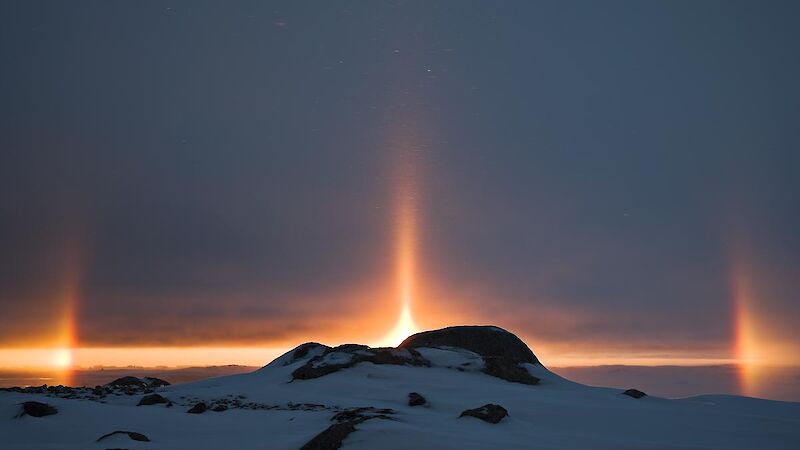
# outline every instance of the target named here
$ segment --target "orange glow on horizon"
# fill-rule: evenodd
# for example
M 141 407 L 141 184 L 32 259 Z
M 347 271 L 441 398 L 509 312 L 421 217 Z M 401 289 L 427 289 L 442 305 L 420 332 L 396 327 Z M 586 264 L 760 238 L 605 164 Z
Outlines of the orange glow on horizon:
M 394 347 L 400 344 L 404 339 L 413 334 L 417 333 L 419 329 L 415 323 L 411 314 L 410 309 L 408 304 L 404 304 L 399 319 L 393 328 L 379 340 L 373 343 L 372 346 L 377 347 Z
M 114 347 L 58 349 L 42 348 L 28 348 L 0 349 L 0 367 L 7 369 L 32 369 L 55 370 L 63 380 L 65 373 L 75 370 L 96 367 L 181 367 L 196 366 L 200 367 L 216 365 L 222 366 L 234 364 L 253 366 L 263 366 L 289 350 L 289 348 L 244 346 L 236 347 Z

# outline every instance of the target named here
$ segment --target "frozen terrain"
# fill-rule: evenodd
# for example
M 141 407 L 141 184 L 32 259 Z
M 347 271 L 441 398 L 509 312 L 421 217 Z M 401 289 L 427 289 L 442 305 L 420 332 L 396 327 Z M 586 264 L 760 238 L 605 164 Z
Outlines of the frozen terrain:
M 483 335 L 472 336 L 468 329 L 464 346 L 443 345 L 453 341 L 426 341 L 430 348 L 414 345 L 396 349 L 371 349 L 359 346 L 329 347 L 306 343 L 255 372 L 161 387 L 151 379 L 132 384 L 82 389 L 67 389 L 0 391 L 0 448 L 11 449 L 276 449 L 336 448 L 338 432 L 343 449 L 532 449 L 800 449 L 800 403 L 780 402 L 733 396 L 703 396 L 674 400 L 646 396 L 636 399 L 617 389 L 585 386 L 560 377 L 537 362 L 518 362 L 528 357 L 523 353 L 495 355 L 482 344 Z M 509 415 L 495 424 L 460 413 L 489 404 L 501 405 Z M 21 415 L 24 402 L 42 402 L 55 408 L 57 413 L 43 416 Z M 158 393 L 168 403 L 159 403 L 137 406 L 145 396 Z M 148 441 L 133 440 L 129 434 L 120 433 L 98 440 L 113 431 L 128 431 L 142 434 Z M 409 394 L 415 392 L 424 397 L 424 405 L 409 406 Z M 482 333 L 514 336 L 497 328 L 479 327 Z M 186 413 L 198 403 L 207 406 L 203 413 Z

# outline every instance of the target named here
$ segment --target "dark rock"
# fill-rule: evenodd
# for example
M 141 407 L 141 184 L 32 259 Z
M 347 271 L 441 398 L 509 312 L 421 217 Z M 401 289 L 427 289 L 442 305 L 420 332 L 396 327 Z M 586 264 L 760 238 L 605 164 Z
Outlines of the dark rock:
M 126 434 L 131 439 L 135 441 L 150 442 L 149 438 L 143 434 L 137 432 L 127 431 L 115 431 L 104 435 L 97 439 L 97 442 L 117 434 Z
M 139 402 L 136 406 L 147 406 L 156 404 L 169 403 L 169 400 L 162 396 L 154 393 L 154 394 L 145 395 Z
M 424 405 L 428 402 L 427 401 L 423 396 L 416 392 L 412 392 L 408 394 L 408 405 L 411 406 L 420 406 Z
M 162 379 L 154 377 L 148 377 L 140 378 L 132 376 L 126 376 L 117 379 L 105 385 L 106 387 L 121 388 L 127 391 L 136 390 L 151 390 L 156 388 L 170 385 L 170 383 Z
M 518 363 L 510 359 L 502 357 L 484 357 L 485 366 L 482 371 L 487 374 L 507 381 L 531 385 L 535 385 L 539 383 L 540 379 L 532 375 L 523 367 Z
M 368 419 L 374 418 L 389 419 L 391 414 L 395 414 L 394 410 L 386 408 L 362 407 L 358 408 L 354 408 L 338 412 L 330 420 L 340 422 L 350 421 L 361 422 Z
M 171 385 L 168 381 L 154 377 L 146 377 L 142 379 L 148 387 L 153 388 L 163 387 Z
M 207 409 L 207 405 L 203 402 L 199 402 L 187 411 L 187 413 L 195 414 L 199 414 L 204 413 Z
M 300 345 L 293 350 L 291 356 L 282 364 L 285 366 L 290 365 L 306 357 L 312 349 L 323 348 L 326 350 L 330 349 L 330 347 L 314 342 L 309 342 Z
M 300 450 L 334 450 L 339 449 L 342 445 L 342 441 L 351 433 L 356 431 L 355 426 L 367 420 L 376 419 L 391 419 L 388 415 L 395 412 L 390 409 L 378 409 L 370 407 L 363 407 L 339 412 L 333 416 L 331 420 L 338 422 L 333 424 L 306 443 Z
M 28 401 L 23 403 L 22 404 L 22 410 L 19 415 L 20 416 L 28 415 L 34 417 L 42 417 L 57 414 L 58 410 L 54 406 L 44 403 L 33 401 Z
M 401 343 L 397 348 L 444 347 L 456 347 L 466 349 L 485 357 L 503 357 L 518 363 L 538 363 L 539 361 L 527 345 L 513 334 L 498 327 L 490 326 L 455 326 L 436 330 L 423 332 L 412 335 Z
M 117 379 L 105 385 L 107 386 L 118 387 L 130 387 L 130 386 L 142 388 L 146 388 L 146 383 L 142 380 L 136 377 L 130 376 L 126 376 Z
M 225 405 L 220 404 L 215 406 L 212 409 L 212 411 L 218 412 L 222 412 L 227 410 L 229 408 Z
M 292 372 L 293 380 L 304 380 L 318 378 L 338 371 L 342 369 L 351 367 L 363 362 L 370 362 L 374 364 L 406 365 L 417 366 L 430 366 L 429 362 L 418 353 L 415 349 L 373 348 L 364 345 L 347 344 L 326 350 L 324 354 L 312 358 L 302 366 Z M 331 363 L 326 363 L 326 356 L 333 352 L 346 353 L 351 357 L 347 362 Z
M 349 343 L 351 344 L 342 344 L 336 347 L 331 348 L 325 352 L 327 353 L 334 352 L 339 352 L 352 353 L 361 350 L 369 350 L 369 346 L 361 344 L 355 344 Z
M 473 409 L 464 410 L 459 417 L 469 416 L 478 418 L 489 423 L 496 424 L 500 422 L 504 418 L 508 416 L 508 413 L 506 409 L 499 405 L 493 404 L 486 404 L 481 407 Z
M 355 422 L 343 422 L 331 425 L 328 428 L 317 435 L 304 445 L 302 446 L 300 450 L 334 450 L 339 449 L 342 445 L 342 441 L 351 433 L 356 431 Z
M 647 394 L 643 392 L 636 389 L 628 389 L 621 394 L 626 395 L 634 398 L 637 399 L 647 396 Z

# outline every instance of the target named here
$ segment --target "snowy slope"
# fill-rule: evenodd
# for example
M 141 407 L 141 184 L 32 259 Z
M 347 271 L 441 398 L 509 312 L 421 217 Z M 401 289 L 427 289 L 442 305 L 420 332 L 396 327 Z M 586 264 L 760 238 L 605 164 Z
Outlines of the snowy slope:
M 135 406 L 143 395 L 109 395 L 102 398 L 68 399 L 40 394 L 0 392 L 0 449 L 96 449 L 115 448 L 144 449 L 298 449 L 330 425 L 333 414 L 356 406 L 393 409 L 390 420 L 369 420 L 357 425 L 356 430 L 343 441 L 344 449 L 482 449 L 486 448 L 543 449 L 800 449 L 800 403 L 778 402 L 731 396 L 705 396 L 676 400 L 647 397 L 636 399 L 621 394 L 621 390 L 584 386 L 564 379 L 537 364 L 523 364 L 526 369 L 541 380 L 537 385 L 516 384 L 480 372 L 482 357 L 461 349 L 418 349 L 432 367 L 417 367 L 364 362 L 318 378 L 292 381 L 292 372 L 322 352 L 315 347 L 304 357 L 292 363 L 292 352 L 253 373 L 223 377 L 157 389 L 158 393 L 172 401 L 174 405 Z M 496 425 L 469 417 L 459 418 L 461 411 L 490 403 L 503 405 L 510 415 Z M 22 402 L 34 400 L 58 407 L 58 414 L 43 417 L 17 416 Z M 116 430 L 136 431 L 145 434 L 151 442 L 136 442 L 121 434 L 97 443 L 98 437 Z M 230 409 L 222 412 L 208 411 L 202 414 L 186 414 L 187 410 L 200 400 L 210 406 L 226 403 Z M 409 392 L 420 392 L 430 404 L 415 407 L 407 406 Z

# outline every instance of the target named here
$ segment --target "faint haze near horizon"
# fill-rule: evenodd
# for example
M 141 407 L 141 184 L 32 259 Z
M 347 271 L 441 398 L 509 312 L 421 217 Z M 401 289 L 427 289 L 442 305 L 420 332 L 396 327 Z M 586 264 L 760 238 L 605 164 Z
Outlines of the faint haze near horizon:
M 795 2 L 689 1 L 349 2 L 204 2 L 11 1 L 0 4 L 0 338 L 0 368 L 24 357 L 66 367 L 151 348 L 153 358 L 202 358 L 197 348 L 252 356 L 259 349 L 286 349 L 305 341 L 374 343 L 395 325 L 404 303 L 397 296 L 397 154 L 411 160 L 406 210 L 413 211 L 413 296 L 408 302 L 415 326 L 424 329 L 467 323 L 496 324 L 517 333 L 546 361 L 728 363 L 740 364 L 740 393 L 756 389 L 760 366 L 800 364 L 800 206 L 800 153 L 800 58 L 799 4 Z
M 639 366 L 605 365 L 578 367 L 550 367 L 553 371 L 573 381 L 591 385 L 613 387 L 624 389 L 635 387 L 651 395 L 672 398 L 681 398 L 704 394 L 742 394 L 739 382 L 738 367 L 734 365 L 696 366 Z M 184 383 L 214 377 L 247 373 L 257 370 L 260 366 L 226 365 L 209 367 L 114 367 L 82 369 L 73 373 L 67 378 L 63 378 L 59 373 L 45 370 L 14 370 L 0 369 L 0 387 L 53 385 L 64 384 L 76 386 L 93 386 L 105 384 L 123 376 L 153 376 L 175 383 Z M 765 380 L 757 396 L 763 398 L 788 401 L 800 401 L 800 367 L 769 368 L 765 376 Z

